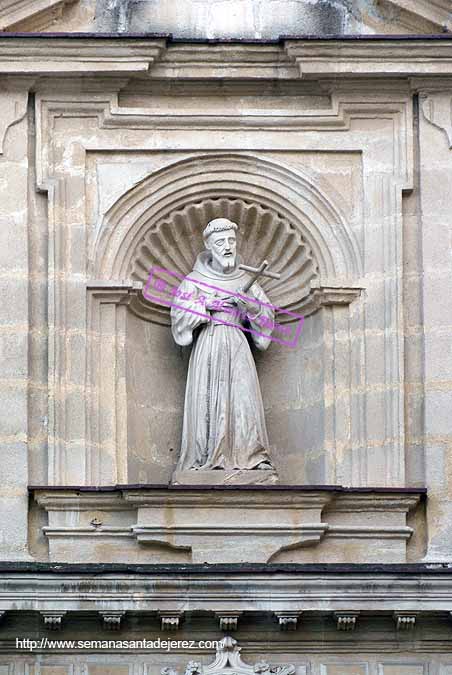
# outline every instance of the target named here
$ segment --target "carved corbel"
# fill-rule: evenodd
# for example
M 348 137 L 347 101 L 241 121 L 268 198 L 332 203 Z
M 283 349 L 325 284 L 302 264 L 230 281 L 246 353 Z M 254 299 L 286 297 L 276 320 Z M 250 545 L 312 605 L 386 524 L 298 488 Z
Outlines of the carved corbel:
M 180 627 L 181 620 L 183 616 L 183 612 L 172 611 L 174 612 L 159 612 L 159 615 L 161 623 L 161 631 L 177 631 Z
M 219 620 L 219 624 L 220 630 L 225 631 L 233 631 L 237 630 L 239 617 L 241 616 L 242 612 L 231 612 L 216 612 L 215 614 Z
M 103 621 L 103 627 L 107 630 L 120 630 L 122 620 L 125 615 L 125 611 L 109 611 L 107 612 L 99 612 L 100 615 Z
M 405 631 L 412 630 L 415 626 L 417 614 L 412 612 L 394 612 L 394 619 L 396 623 L 396 627 L 398 631 L 403 630 Z
M 66 615 L 66 611 L 41 611 L 40 613 L 43 619 L 45 628 L 49 630 L 53 630 L 56 631 L 61 630 L 63 617 Z
M 292 631 L 296 630 L 298 623 L 299 619 L 301 616 L 302 612 L 285 611 L 281 612 L 275 612 L 275 616 L 277 617 L 280 629 L 284 631 Z
M 326 285 L 322 285 L 316 280 L 311 282 L 310 287 L 310 293 L 301 304 L 298 309 L 305 317 L 312 314 L 322 307 L 327 306 L 341 306 L 349 305 L 354 301 L 359 298 L 365 289 L 358 286 L 351 287 Z
M 337 630 L 344 631 L 351 631 L 355 630 L 358 616 L 359 616 L 359 612 L 335 612 L 334 615 L 336 620 L 336 624 Z

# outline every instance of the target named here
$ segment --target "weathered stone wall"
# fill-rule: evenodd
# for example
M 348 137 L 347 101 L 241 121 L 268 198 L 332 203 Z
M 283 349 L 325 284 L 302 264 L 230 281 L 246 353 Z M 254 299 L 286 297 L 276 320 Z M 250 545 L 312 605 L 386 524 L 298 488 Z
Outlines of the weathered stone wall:
M 447 11 L 438 14 L 436 6 L 419 14 L 407 10 L 412 3 L 400 0 L 136 0 L 81 0 L 65 4 L 61 19 L 50 21 L 46 30 L 86 30 L 98 32 L 146 32 L 171 34 L 177 39 L 277 39 L 282 35 L 334 35 L 361 33 L 428 33 L 440 31 L 447 22 Z M 20 28 L 28 27 L 25 22 Z
M 2 527 L 0 539 L 0 556 L 4 559 L 22 559 L 26 556 L 27 538 L 28 428 L 28 399 L 34 383 L 29 380 L 29 349 L 30 343 L 29 320 L 30 316 L 29 277 L 29 121 L 27 115 L 28 93 L 22 86 L 11 83 L 0 91 L 0 279 L 2 300 L 0 304 L 0 360 L 1 414 L 0 450 L 2 458 L 0 465 L 0 496 Z

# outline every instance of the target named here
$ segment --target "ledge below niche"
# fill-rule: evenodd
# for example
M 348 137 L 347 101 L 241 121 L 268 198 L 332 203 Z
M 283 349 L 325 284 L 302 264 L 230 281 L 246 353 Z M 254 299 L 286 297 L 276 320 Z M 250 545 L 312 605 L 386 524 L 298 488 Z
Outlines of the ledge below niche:
M 406 563 L 406 545 L 414 531 L 407 524 L 407 514 L 419 504 L 425 489 L 389 488 L 344 488 L 340 486 L 281 486 L 277 485 L 197 486 L 176 485 L 166 486 L 123 485 L 111 487 L 30 487 L 35 501 L 48 513 L 48 523 L 41 529 L 49 542 L 50 560 L 63 560 L 69 563 L 87 562 L 162 563 L 361 563 Z

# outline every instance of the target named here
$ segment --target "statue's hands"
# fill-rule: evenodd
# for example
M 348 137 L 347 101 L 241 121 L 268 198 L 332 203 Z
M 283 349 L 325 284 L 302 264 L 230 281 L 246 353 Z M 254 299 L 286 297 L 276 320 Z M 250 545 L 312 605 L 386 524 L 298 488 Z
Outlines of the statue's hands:
M 239 310 L 244 313 L 251 318 L 256 317 L 259 313 L 260 309 L 258 303 L 251 297 L 247 296 L 237 297 L 235 299 L 235 303 Z M 242 295 L 242 291 L 239 289 L 238 294 Z
M 234 298 L 230 296 L 223 297 L 214 295 L 206 299 L 205 304 L 206 309 L 213 311 L 222 312 L 225 308 L 227 309 L 235 307 Z

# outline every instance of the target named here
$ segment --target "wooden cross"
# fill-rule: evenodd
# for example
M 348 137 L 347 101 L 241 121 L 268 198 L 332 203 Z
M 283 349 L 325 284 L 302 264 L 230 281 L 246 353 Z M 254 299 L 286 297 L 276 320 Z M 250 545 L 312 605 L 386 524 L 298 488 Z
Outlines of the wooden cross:
M 258 268 L 251 267 L 243 264 L 239 264 L 239 269 L 252 273 L 252 277 L 245 285 L 241 293 L 247 293 L 255 282 L 262 276 L 275 279 L 280 279 L 281 275 L 277 273 L 266 271 L 269 265 L 269 261 L 264 260 Z

